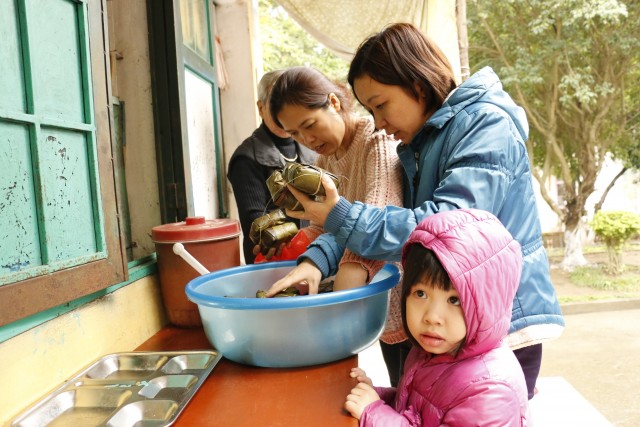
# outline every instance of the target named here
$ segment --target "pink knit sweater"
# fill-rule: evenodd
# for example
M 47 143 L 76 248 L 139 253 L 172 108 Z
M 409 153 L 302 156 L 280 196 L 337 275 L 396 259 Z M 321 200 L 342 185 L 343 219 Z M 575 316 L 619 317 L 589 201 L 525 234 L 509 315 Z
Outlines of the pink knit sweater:
M 357 118 L 355 134 L 346 154 L 338 160 L 335 155 L 327 156 L 319 156 L 316 162 L 317 166 L 332 173 L 340 178 L 339 194 L 351 202 L 360 201 L 364 203 L 382 207 L 388 205 L 402 206 L 402 171 L 396 148 L 399 142 L 387 135 L 382 131 L 376 132 L 373 122 L 369 117 Z M 392 290 L 386 329 L 381 339 L 390 344 L 406 340 L 402 325 L 399 300 L 399 285 Z M 347 249 L 339 263 L 358 262 L 368 271 L 369 280 L 383 267 L 384 262 L 362 258 Z M 325 231 L 321 227 L 313 224 L 303 230 L 311 242 Z

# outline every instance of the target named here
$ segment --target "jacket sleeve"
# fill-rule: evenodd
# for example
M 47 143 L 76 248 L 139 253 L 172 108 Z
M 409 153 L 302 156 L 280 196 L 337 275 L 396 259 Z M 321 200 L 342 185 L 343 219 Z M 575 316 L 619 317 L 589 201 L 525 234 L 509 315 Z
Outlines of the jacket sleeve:
M 465 208 L 476 208 L 499 214 L 512 182 L 517 159 L 522 156 L 522 144 L 515 140 L 513 124 L 506 118 L 495 111 L 471 116 L 463 113 L 446 137 L 442 156 L 438 161 L 437 173 L 431 169 L 432 160 L 421 159 L 420 180 L 438 179 L 432 197 L 421 196 L 420 192 L 424 182 L 419 183 L 416 209 L 410 209 L 391 206 L 380 208 L 358 202 L 352 204 L 342 198 L 330 213 L 324 225 L 325 230 L 336 237 L 336 242 L 363 257 L 391 261 L 400 261 L 402 246 L 418 223 L 425 218 L 437 212 Z
M 395 387 L 380 387 L 374 386 L 374 388 L 379 397 L 388 405 L 393 405 L 396 396 L 397 388 Z
M 238 213 L 244 238 L 243 247 L 246 263 L 252 263 L 255 257 L 251 251 L 252 245 L 250 243 L 249 234 L 253 221 L 257 218 L 267 213 L 271 200 L 271 196 L 262 175 L 263 167 L 252 159 L 246 156 L 236 156 L 230 164 L 228 170 L 228 178 L 232 185 L 234 195 L 238 209 Z
M 344 246 L 339 245 L 336 241 L 334 236 L 328 233 L 324 233 L 318 237 L 310 244 L 305 252 L 297 258 L 298 265 L 304 260 L 308 260 L 314 263 L 321 272 L 323 279 L 336 274 L 341 259 L 344 253 Z
M 419 414 L 411 408 L 399 413 L 392 407 L 386 404 L 381 399 L 366 406 L 361 416 L 359 424 L 360 427 L 377 427 L 381 426 L 398 427 L 422 427 L 422 420 Z
M 456 404 L 444 414 L 441 426 L 464 427 L 469 425 L 469 420 L 474 420 L 476 426 L 481 427 L 520 427 L 526 424 L 522 414 L 527 414 L 527 411 L 522 409 L 517 392 L 506 383 L 490 381 L 471 384 L 456 400 Z
M 265 210 L 272 200 L 262 173 L 262 166 L 248 157 L 244 156 L 237 156 L 229 167 L 228 178 L 232 185 L 239 212 L 240 220 L 250 225 L 253 220 L 265 214 Z

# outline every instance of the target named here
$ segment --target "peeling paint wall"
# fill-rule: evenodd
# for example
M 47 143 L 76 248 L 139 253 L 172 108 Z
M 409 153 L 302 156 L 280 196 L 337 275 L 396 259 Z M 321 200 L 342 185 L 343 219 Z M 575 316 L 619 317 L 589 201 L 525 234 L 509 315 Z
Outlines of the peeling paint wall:
M 4 425 L 7 421 L 60 384 L 82 368 L 103 355 L 115 352 L 131 351 L 163 327 L 166 323 L 156 276 L 149 276 L 124 287 L 93 302 L 21 334 L 0 344 L 0 365 L 2 369 L 2 386 L 0 390 L 0 425 Z
M 111 63 L 112 94 L 124 103 L 125 119 L 125 136 L 124 157 L 132 239 L 132 249 L 134 260 L 156 251 L 151 238 L 151 228 L 161 223 L 153 116 L 146 1 L 138 0 L 111 0 L 107 2 L 109 25 L 109 44 Z

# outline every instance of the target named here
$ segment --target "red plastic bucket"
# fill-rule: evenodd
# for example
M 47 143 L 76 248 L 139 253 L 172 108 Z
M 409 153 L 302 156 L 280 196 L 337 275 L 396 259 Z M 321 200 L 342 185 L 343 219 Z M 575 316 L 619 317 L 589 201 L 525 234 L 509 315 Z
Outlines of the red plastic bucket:
M 157 256 L 158 268 L 162 297 L 168 319 L 173 325 L 185 327 L 197 327 L 202 325 L 197 305 L 188 300 L 185 291 L 186 283 L 199 276 L 198 272 L 181 258 L 173 252 L 173 245 L 178 242 L 183 244 L 187 251 L 211 272 L 228 268 L 240 266 L 240 225 L 238 221 L 233 219 L 217 219 L 207 220 L 203 217 L 189 217 L 183 222 L 160 225 L 152 228 L 152 239 L 155 244 Z

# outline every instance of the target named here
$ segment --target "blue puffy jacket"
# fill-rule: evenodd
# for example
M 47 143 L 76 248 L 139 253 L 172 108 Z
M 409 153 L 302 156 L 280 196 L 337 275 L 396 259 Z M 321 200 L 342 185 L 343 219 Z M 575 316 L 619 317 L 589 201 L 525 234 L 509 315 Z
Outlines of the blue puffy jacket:
M 389 206 L 382 209 L 357 202 L 352 204 L 342 198 L 330 213 L 324 225 L 327 234 L 320 236 L 298 260 L 308 258 L 316 264 L 325 276 L 335 274 L 340 256 L 345 247 L 366 258 L 396 261 L 400 259 L 403 244 L 419 222 L 426 217 L 440 211 L 467 208 L 481 209 L 493 213 L 521 245 L 524 261 L 520 285 L 514 300 L 510 332 L 528 330 L 511 344 L 514 348 L 539 342 L 559 336 L 563 330 L 564 322 L 555 291 L 551 282 L 547 255 L 542 243 L 541 229 L 525 141 L 529 135 L 525 111 L 514 103 L 491 68 L 486 67 L 473 75 L 457 88 L 430 118 L 409 144 L 401 144 L 397 149 L 405 172 L 404 208 Z

